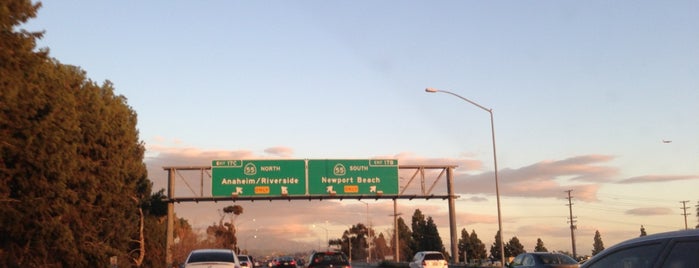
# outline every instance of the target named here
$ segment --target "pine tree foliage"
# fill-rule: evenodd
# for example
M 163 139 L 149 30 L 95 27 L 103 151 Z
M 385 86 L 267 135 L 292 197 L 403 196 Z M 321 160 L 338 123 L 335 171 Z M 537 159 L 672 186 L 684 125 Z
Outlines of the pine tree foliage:
M 487 257 L 487 253 L 485 245 L 478 237 L 474 229 L 471 233 L 470 235 L 471 251 L 470 250 L 467 254 L 469 260 L 485 260 Z
M 501 258 L 501 242 L 502 240 L 500 235 L 500 231 L 497 231 L 497 232 L 494 238 L 494 241 L 490 248 L 490 258 L 496 260 L 500 260 Z
M 505 243 L 505 257 L 515 257 L 520 254 L 526 252 L 526 251 L 518 238 L 515 236 L 510 239 L 506 245 Z
M 412 258 L 414 253 L 411 249 L 411 245 L 413 244 L 412 239 L 412 232 L 405 222 L 405 221 L 402 217 L 398 217 L 397 220 L 398 238 L 399 256 L 400 260 L 404 261 L 408 261 Z M 395 236 L 391 236 L 391 247 L 393 252 L 395 252 L 396 245 L 396 241 Z
M 464 227 L 461 232 L 461 236 L 458 241 L 459 258 L 458 261 L 460 262 L 469 263 L 478 262 L 487 258 L 487 252 L 484 244 L 478 237 L 474 229 L 470 235 Z
M 604 245 L 601 236 L 600 232 L 597 230 L 596 230 L 594 238 L 593 248 L 591 253 L 593 257 L 594 256 L 604 250 Z
M 416 209 L 412 218 L 412 239 L 411 250 L 412 252 L 427 251 L 437 251 L 447 254 L 436 226 L 432 217 L 427 217 L 418 209 Z
M 80 68 L 62 64 L 48 57 L 48 50 L 35 51 L 36 40 L 41 34 L 18 30 L 22 23 L 35 16 L 40 5 L 21 0 L 0 1 L 0 184 L 0 212 L 1 218 L 0 231 L 1 263 L 11 267 L 75 267 L 104 266 L 109 263 L 109 256 L 116 256 L 121 264 L 132 264 L 144 254 L 141 229 L 146 223 L 140 213 L 143 205 L 150 197 L 151 186 L 143 162 L 144 147 L 138 136 L 135 112 L 128 106 L 125 97 L 115 95 L 113 85 L 108 81 L 101 85 L 92 82 Z
M 369 229 L 362 223 L 358 223 L 358 224 L 351 226 L 349 230 L 344 230 L 341 240 L 341 250 L 349 257 L 353 260 L 366 260 L 368 256 L 367 247 L 368 249 L 368 239 Z
M 467 263 L 470 257 L 469 251 L 471 251 L 472 245 L 470 240 L 470 236 L 468 232 L 464 227 L 461 231 L 461 235 L 459 239 L 458 238 L 458 243 L 457 247 L 459 251 L 458 257 L 458 261 L 463 263 Z
M 389 246 L 388 247 L 388 242 L 383 233 L 378 233 L 380 234 L 373 239 L 373 243 L 374 247 L 372 253 L 372 258 L 379 260 L 383 260 L 386 256 L 393 255 L 393 254 Z
M 544 245 L 544 243 L 541 238 L 537 238 L 537 242 L 535 248 L 534 247 L 534 252 L 548 252 L 548 250 Z

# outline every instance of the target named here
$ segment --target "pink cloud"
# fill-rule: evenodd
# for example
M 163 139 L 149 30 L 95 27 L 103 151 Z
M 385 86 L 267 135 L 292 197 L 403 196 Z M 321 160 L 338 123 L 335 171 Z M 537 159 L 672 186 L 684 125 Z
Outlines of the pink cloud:
M 464 172 L 477 170 L 481 170 L 483 167 L 482 161 L 473 159 L 459 158 L 429 158 L 417 156 L 410 152 L 403 152 L 392 156 L 388 156 L 385 158 L 393 158 L 398 159 L 400 165 L 455 165 L 459 167 L 454 172 Z
M 625 184 L 641 183 L 658 182 L 664 182 L 673 181 L 688 180 L 699 179 L 699 176 L 693 175 L 648 175 L 642 176 L 633 177 L 621 180 L 616 183 Z
M 280 146 L 276 146 L 278 147 L 273 147 L 265 149 L 264 151 L 269 154 L 281 157 L 290 157 L 293 155 L 294 151 L 292 148 L 288 147 Z
M 460 200 L 463 200 L 473 202 L 484 202 L 488 200 L 487 198 L 479 196 L 471 196 L 471 197 L 463 199 Z
M 609 181 L 619 173 L 618 168 L 601 165 L 615 159 L 611 156 L 601 155 L 585 155 L 554 161 L 544 161 L 516 169 L 500 169 L 498 176 L 500 195 L 524 197 L 550 197 L 565 198 L 564 191 L 569 190 L 574 190 L 575 198 L 579 200 L 590 201 L 597 200 L 596 194 L 600 186 L 596 183 Z M 494 194 L 495 187 L 493 171 L 474 175 L 462 174 L 455 177 L 455 188 L 459 193 L 472 194 Z
M 669 215 L 673 214 L 672 209 L 663 207 L 649 207 L 647 208 L 639 208 L 628 210 L 624 213 L 631 215 L 649 216 L 658 215 Z

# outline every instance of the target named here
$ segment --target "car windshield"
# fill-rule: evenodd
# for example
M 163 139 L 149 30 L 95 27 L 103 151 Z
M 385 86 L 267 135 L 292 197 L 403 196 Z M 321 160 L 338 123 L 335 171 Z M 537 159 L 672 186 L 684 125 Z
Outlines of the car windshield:
M 314 257 L 314 262 L 331 262 L 335 263 L 342 262 L 347 262 L 347 260 L 343 254 L 335 253 L 317 253 Z
M 234 255 L 230 253 L 226 252 L 199 252 L 197 253 L 193 253 L 188 260 L 189 263 L 204 262 L 227 262 L 231 263 L 235 262 Z
M 440 253 L 430 253 L 425 255 L 424 260 L 444 260 L 444 256 Z
M 564 255 L 556 254 L 545 254 L 539 256 L 543 264 L 576 264 L 577 262 L 573 259 Z

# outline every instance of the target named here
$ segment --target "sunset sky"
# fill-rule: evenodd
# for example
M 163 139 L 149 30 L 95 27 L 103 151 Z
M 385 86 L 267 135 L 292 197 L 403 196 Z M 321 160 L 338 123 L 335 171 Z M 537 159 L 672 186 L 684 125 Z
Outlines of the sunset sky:
M 540 237 L 549 250 L 571 251 L 567 190 L 572 190 L 578 256 L 590 254 L 595 230 L 599 230 L 606 247 L 639 235 L 642 224 L 648 233 L 684 229 L 685 204 L 689 228 L 696 226 L 699 190 L 699 1 L 524 1 L 45 1 L 37 17 L 22 28 L 47 31 L 37 47 L 49 47 L 51 56 L 66 64 L 80 66 L 97 84 L 109 79 L 138 114 L 140 136 L 147 148 L 146 161 L 155 191 L 168 185 L 164 166 L 207 166 L 215 159 L 345 159 L 394 158 L 401 164 L 458 164 L 455 176 L 457 229 L 474 230 L 489 249 L 498 228 L 490 118 L 488 113 L 458 98 L 444 93 L 425 93 L 426 86 L 451 91 L 493 110 L 499 172 L 504 239 L 516 236 L 529 252 Z M 238 219 L 243 247 L 253 249 L 317 248 L 327 236 L 336 238 L 351 225 L 368 220 L 377 231 L 386 234 L 392 227 L 393 202 L 382 200 L 313 201 L 237 202 L 246 209 Z M 450 248 L 447 202 L 442 200 L 398 200 L 398 211 L 409 222 L 415 208 L 435 219 L 446 248 Z M 219 210 L 230 203 L 177 203 L 175 212 L 199 229 L 219 221 Z M 176 178 L 177 197 L 196 196 L 202 191 L 197 172 Z M 210 179 L 206 175 L 203 193 L 211 196 Z M 441 182 L 434 193 L 447 191 Z

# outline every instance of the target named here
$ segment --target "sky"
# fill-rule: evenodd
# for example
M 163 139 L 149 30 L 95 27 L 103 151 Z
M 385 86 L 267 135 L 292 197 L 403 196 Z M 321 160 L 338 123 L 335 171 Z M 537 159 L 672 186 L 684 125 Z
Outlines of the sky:
M 639 235 L 641 225 L 649 234 L 685 228 L 685 217 L 690 228 L 697 225 L 696 207 L 699 199 L 699 1 L 329 1 L 44 1 L 37 17 L 21 27 L 46 32 L 36 46 L 49 48 L 51 56 L 63 63 L 81 67 L 98 85 L 111 80 L 117 94 L 125 96 L 138 116 L 138 130 L 147 150 L 145 161 L 155 190 L 168 187 L 165 166 L 209 166 L 214 159 L 398 159 L 399 164 L 430 164 L 455 165 L 456 229 L 476 232 L 489 250 L 498 229 L 490 113 L 447 93 L 425 93 L 427 86 L 452 92 L 492 110 L 504 239 L 515 237 L 531 252 L 540 237 L 548 249 L 572 252 L 567 191 L 571 190 L 577 255 L 590 255 L 595 231 L 599 231 L 606 247 Z M 366 222 L 386 236 L 392 228 L 393 201 L 366 200 L 239 202 L 245 211 L 237 218 L 243 247 L 252 250 L 273 249 L 280 253 L 292 249 L 319 248 L 326 237 L 337 238 L 352 225 Z M 446 247 L 450 249 L 447 201 L 441 200 L 398 200 L 397 210 L 408 223 L 416 208 L 435 220 Z M 175 204 L 176 213 L 199 229 L 220 220 L 220 210 L 233 202 Z M 175 197 L 211 196 L 211 178 L 198 172 L 183 172 L 177 176 Z M 443 178 L 433 193 L 446 193 Z M 401 170 L 401 179 L 413 176 Z

